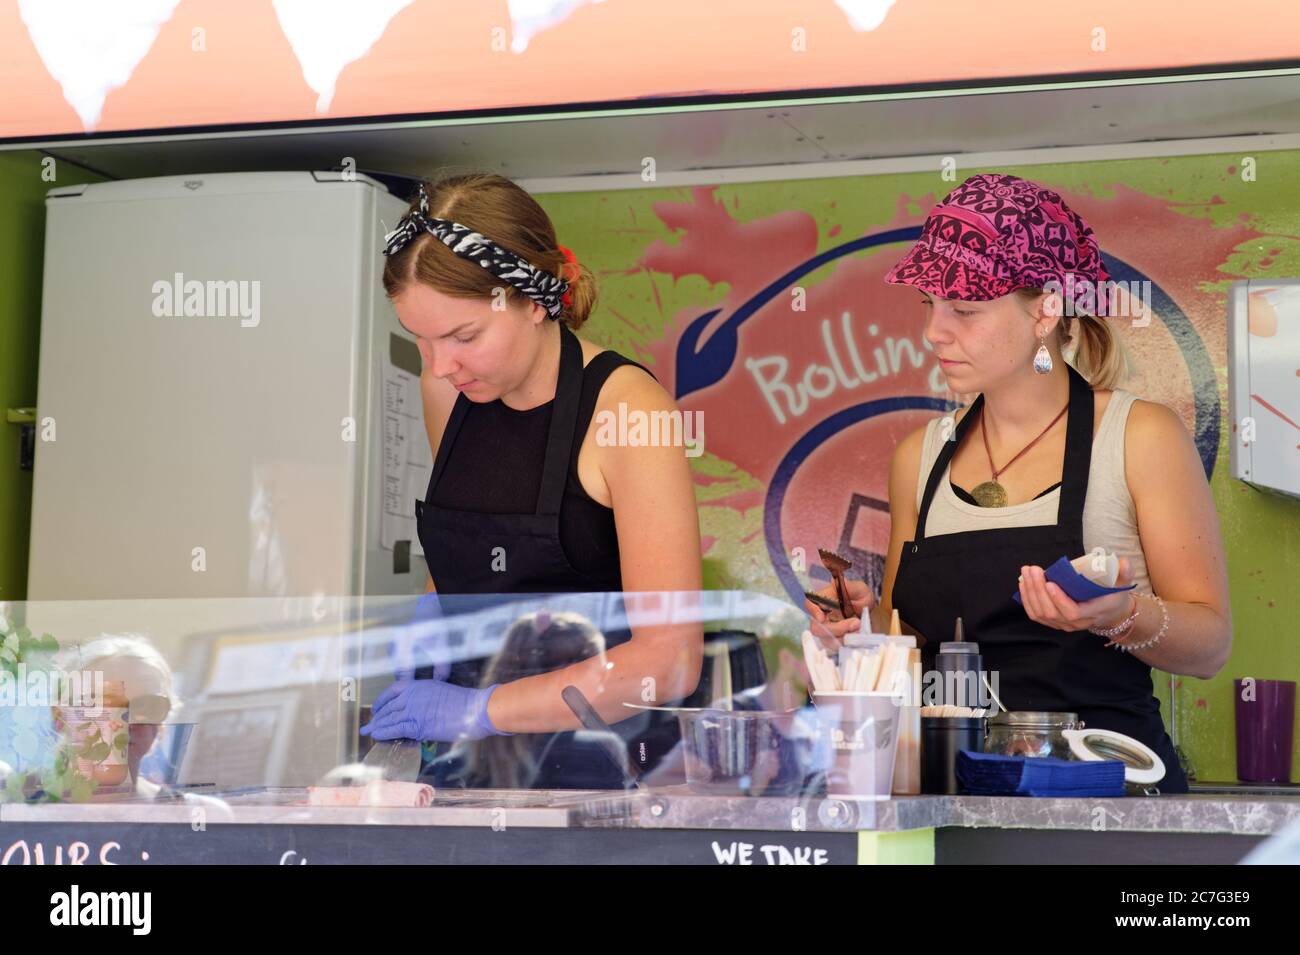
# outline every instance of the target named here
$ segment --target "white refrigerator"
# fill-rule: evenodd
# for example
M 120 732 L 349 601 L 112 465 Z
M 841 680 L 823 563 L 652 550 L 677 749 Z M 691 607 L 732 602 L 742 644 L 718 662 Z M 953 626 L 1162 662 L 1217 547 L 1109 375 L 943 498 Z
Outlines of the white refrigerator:
M 419 401 L 419 352 L 387 301 L 381 281 L 383 237 L 407 206 L 365 175 L 314 172 L 260 172 L 143 179 L 55 188 L 48 193 L 29 583 L 29 600 L 405 594 L 422 591 L 427 573 L 415 530 L 413 497 L 423 496 L 431 462 Z
M 381 283 L 383 239 L 407 206 L 366 176 L 303 171 L 164 177 L 55 188 L 48 192 L 28 596 L 24 623 L 88 654 L 101 636 L 127 637 L 134 652 L 158 652 L 165 672 L 173 701 L 167 723 L 194 724 L 186 747 L 173 753 L 177 782 L 194 786 L 309 785 L 355 753 L 358 707 L 391 678 L 395 645 L 374 617 L 405 608 L 428 574 L 415 529 L 414 500 L 425 493 L 432 462 L 420 406 L 418 347 L 399 324 Z

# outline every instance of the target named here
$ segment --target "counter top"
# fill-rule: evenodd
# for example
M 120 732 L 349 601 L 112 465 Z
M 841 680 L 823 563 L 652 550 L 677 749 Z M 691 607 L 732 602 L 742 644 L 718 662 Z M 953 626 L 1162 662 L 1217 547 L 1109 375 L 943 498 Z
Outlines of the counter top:
M 1258 796 L 1176 795 L 1103 799 L 966 796 L 929 796 L 899 797 L 877 802 L 824 798 L 806 799 L 715 797 L 686 795 L 663 798 L 660 804 L 644 799 L 626 799 L 627 817 L 583 820 L 582 825 L 625 825 L 644 828 L 681 828 L 790 830 L 797 820 L 808 831 L 862 830 L 898 831 L 944 827 L 1230 834 L 1260 836 L 1272 835 L 1300 817 L 1300 798 Z
M 642 793 L 598 791 L 442 790 L 429 808 L 308 807 L 303 789 L 274 789 L 223 796 L 216 794 L 161 801 L 121 798 L 74 804 L 0 804 L 0 823 L 192 824 L 200 810 L 205 824 L 315 826 L 348 825 L 556 828 L 683 829 L 771 831 L 903 831 L 952 827 L 1166 833 L 1201 833 L 1268 836 L 1300 817 L 1300 798 L 1282 796 L 1199 794 L 1101 799 L 962 796 L 918 796 L 872 801 L 817 797 L 765 797 L 703 796 L 677 786 Z

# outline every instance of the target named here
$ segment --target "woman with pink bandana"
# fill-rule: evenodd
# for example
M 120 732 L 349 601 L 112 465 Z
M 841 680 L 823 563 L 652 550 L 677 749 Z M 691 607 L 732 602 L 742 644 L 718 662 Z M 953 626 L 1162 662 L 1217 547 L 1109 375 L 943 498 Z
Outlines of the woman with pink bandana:
M 1010 710 L 1076 712 L 1088 727 L 1114 730 L 1142 741 L 1159 755 L 1167 768 L 1160 792 L 1186 792 L 1187 782 L 1154 699 L 1151 668 L 1208 679 L 1221 670 L 1230 652 L 1232 630 L 1223 546 L 1208 481 L 1191 437 L 1174 411 L 1116 387 L 1125 372 L 1123 356 L 1106 316 L 1108 274 L 1092 231 L 1056 192 L 1014 176 L 985 174 L 969 177 L 930 212 L 918 242 L 886 276 L 886 281 L 916 287 L 926 316 L 925 333 L 953 392 L 976 396 L 970 404 L 907 435 L 893 453 L 890 477 L 891 534 L 879 607 L 864 582 L 852 582 L 855 611 L 870 611 L 877 631 L 895 608 L 907 626 L 927 638 L 922 660 L 929 671 L 938 642 L 950 639 L 959 616 L 967 638 L 979 642 L 985 669 L 998 672 L 1001 699 Z M 1076 603 L 1043 570 L 1063 556 L 1075 558 L 1101 548 L 1121 556 L 1116 586 L 1132 588 Z M 859 627 L 858 618 L 832 622 L 810 602 L 816 629 L 836 638 Z

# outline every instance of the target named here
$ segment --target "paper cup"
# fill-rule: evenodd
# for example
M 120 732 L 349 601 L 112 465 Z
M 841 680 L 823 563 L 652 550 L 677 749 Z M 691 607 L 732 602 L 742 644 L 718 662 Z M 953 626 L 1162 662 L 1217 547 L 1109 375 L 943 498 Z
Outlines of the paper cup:
M 897 748 L 900 711 L 897 695 L 889 692 L 813 692 L 813 702 L 817 708 L 823 734 L 829 738 L 833 760 L 827 778 L 827 794 L 858 799 L 888 799 L 891 794 Z

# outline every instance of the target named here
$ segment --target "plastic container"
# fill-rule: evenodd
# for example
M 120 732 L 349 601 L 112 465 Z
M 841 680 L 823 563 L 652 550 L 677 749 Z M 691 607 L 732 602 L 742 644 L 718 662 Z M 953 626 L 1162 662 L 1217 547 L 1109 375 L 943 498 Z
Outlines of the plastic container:
M 797 712 L 784 712 L 708 709 L 694 710 L 678 709 L 677 714 L 681 731 L 686 780 L 691 791 L 713 795 L 793 795 L 801 791 L 805 778 L 814 772 L 816 739 L 811 728 L 801 724 Z

